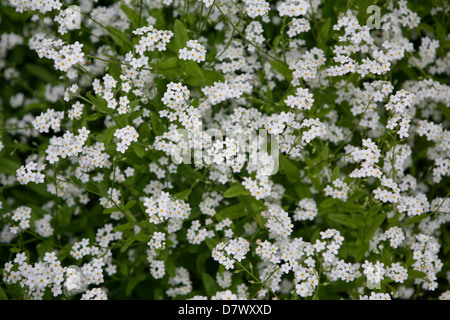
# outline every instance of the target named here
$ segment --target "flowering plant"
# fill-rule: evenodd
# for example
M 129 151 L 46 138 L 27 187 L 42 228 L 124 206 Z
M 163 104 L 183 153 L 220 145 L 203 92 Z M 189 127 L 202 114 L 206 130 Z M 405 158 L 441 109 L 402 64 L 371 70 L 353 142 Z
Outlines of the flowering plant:
M 412 1 L 228 0 L 43 0 L 7 0 L 0 3 L 0 107 L 0 260 L 1 276 L 0 299 L 347 299 L 450 299 L 449 223 L 450 219 L 450 115 L 448 3 L 440 0 Z

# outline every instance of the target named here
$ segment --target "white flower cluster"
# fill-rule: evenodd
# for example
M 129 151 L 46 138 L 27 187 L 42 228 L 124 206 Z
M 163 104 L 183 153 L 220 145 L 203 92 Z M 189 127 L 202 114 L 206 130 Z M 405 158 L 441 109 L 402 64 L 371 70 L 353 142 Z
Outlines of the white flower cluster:
M 298 58 L 290 62 L 289 67 L 293 72 L 292 75 L 294 79 L 290 82 L 294 86 L 300 86 L 300 80 L 302 79 L 308 82 L 314 81 L 317 77 L 320 67 L 325 64 L 326 60 L 324 51 L 318 48 L 314 48 L 305 52 Z
M 384 301 L 388 300 L 392 300 L 392 299 L 389 293 L 377 293 L 373 291 L 372 291 L 370 295 L 371 296 L 365 295 L 360 295 L 360 300 L 380 300 Z
M 148 246 L 155 249 L 164 249 L 166 244 L 165 241 L 166 237 L 165 233 L 161 232 L 154 232 L 152 236 L 152 237 L 148 243 Z
M 307 12 L 310 7 L 309 3 L 307 1 L 299 0 L 286 0 L 288 1 L 283 1 L 279 3 L 277 9 L 281 17 L 285 16 L 292 17 L 304 16 Z
M 370 177 L 370 176 L 377 177 L 381 177 L 382 173 L 375 165 L 377 164 L 381 156 L 381 152 L 377 145 L 373 142 L 371 138 L 363 139 L 362 144 L 366 149 L 360 149 L 355 146 L 351 152 L 352 159 L 357 162 L 361 162 L 361 167 L 355 169 L 351 172 L 349 176 L 353 178 Z
M 307 19 L 303 18 L 293 18 L 290 24 L 288 29 L 287 34 L 290 38 L 292 38 L 304 32 L 308 32 L 311 28 L 310 22 Z
M 74 119 L 79 120 L 83 117 L 82 116 L 84 106 L 85 105 L 78 101 L 76 101 L 72 106 L 72 108 L 68 111 L 68 115 L 69 119 L 74 120 Z
M 301 110 L 310 110 L 314 102 L 313 94 L 307 89 L 309 88 L 297 88 L 296 93 L 295 95 L 289 95 L 285 101 L 285 102 L 288 106 L 293 108 L 297 108 Z
M 226 270 L 234 268 L 234 264 L 237 260 L 239 262 L 243 260 L 250 249 L 249 242 L 245 238 L 239 237 L 227 241 L 218 243 L 212 251 L 212 256 L 215 261 L 217 261 L 226 268 Z
M 46 150 L 47 155 L 46 160 L 51 164 L 58 162 L 60 156 L 63 160 L 68 157 L 75 157 L 79 155 L 82 151 L 85 143 L 89 136 L 90 130 L 87 130 L 86 127 L 82 127 L 82 128 L 78 130 L 78 136 L 74 135 L 72 132 L 68 131 L 64 133 L 63 137 L 59 137 L 53 136 L 50 140 L 50 144 Z
M 134 47 L 137 53 L 143 56 L 145 52 L 149 51 L 153 51 L 156 49 L 160 51 L 165 51 L 167 45 L 170 41 L 173 36 L 173 32 L 165 30 L 156 30 L 153 26 L 149 25 L 150 26 L 145 26 L 137 29 L 133 31 L 133 34 L 140 36 L 139 44 Z
M 64 118 L 64 111 L 56 111 L 53 109 L 47 109 L 47 111 L 46 112 L 42 112 L 33 122 L 34 128 L 40 132 L 41 133 L 48 133 L 50 128 L 56 133 L 60 131 L 61 129 L 61 122 Z
M 105 152 L 105 147 L 103 142 L 97 142 L 91 146 L 83 146 L 80 158 L 79 159 L 79 167 L 82 172 L 86 173 L 90 172 L 96 168 L 110 167 L 109 154 Z M 77 178 L 78 178 L 82 181 L 88 180 L 89 176 L 87 175 L 84 176 L 80 174 Z
M 325 195 L 330 196 L 336 199 L 339 199 L 343 201 L 346 201 L 348 197 L 349 188 L 348 184 L 343 181 L 343 180 L 338 178 L 332 181 L 332 187 L 331 185 L 327 185 L 324 190 Z
M 398 124 L 400 128 L 398 132 L 400 138 L 402 139 L 409 136 L 408 131 L 410 126 L 409 124 L 411 120 L 414 115 L 414 110 L 409 110 L 415 98 L 415 95 L 404 90 L 399 90 L 395 95 L 391 95 L 389 102 L 385 106 L 386 110 L 393 111 L 393 116 L 388 121 L 386 128 L 393 130 Z M 400 120 L 399 124 L 396 123 Z
M 187 269 L 183 267 L 179 267 L 175 269 L 175 275 L 169 278 L 168 283 L 172 286 L 177 286 L 166 290 L 166 294 L 170 297 L 175 297 L 179 295 L 181 296 L 190 293 L 192 290 L 192 283 L 189 273 Z
M 262 25 L 259 21 L 252 21 L 246 26 L 245 31 L 245 35 L 248 40 L 259 46 L 263 44 L 265 40 L 264 35 L 264 31 Z M 251 45 L 248 46 L 248 51 L 251 52 L 257 51 L 255 47 Z
M 210 86 L 203 87 L 202 90 L 203 94 L 208 98 L 208 102 L 212 105 L 218 104 L 228 99 L 237 98 L 241 96 L 244 91 L 231 85 L 226 82 L 215 82 L 214 85 Z
M 371 250 L 376 250 L 378 247 L 380 242 L 385 241 L 389 241 L 389 243 L 392 248 L 398 248 L 403 242 L 406 238 L 404 232 L 400 227 L 394 226 L 385 231 L 383 234 L 377 234 L 371 239 L 371 243 L 370 244 Z
M 18 169 L 16 171 L 16 177 L 17 181 L 21 184 L 27 184 L 31 182 L 39 184 L 40 183 L 44 183 L 45 178 L 45 174 L 41 173 L 42 170 L 44 170 L 46 165 L 41 163 L 37 163 L 33 161 L 29 161 L 25 166 L 23 165 Z
M 186 44 L 186 47 L 179 49 L 179 58 L 183 60 L 191 60 L 199 63 L 206 60 L 206 50 L 204 46 L 197 40 L 188 40 Z
M 184 201 L 177 199 L 171 199 L 170 193 L 162 191 L 158 194 L 154 196 L 150 197 L 144 197 L 144 203 L 145 211 L 148 215 L 150 223 L 156 224 L 160 224 L 167 220 L 171 220 L 173 224 L 171 228 L 168 229 L 169 233 L 178 231 L 181 226 L 182 221 L 188 218 L 190 214 L 190 205 Z
M 18 225 L 11 226 L 10 231 L 14 234 L 18 233 L 19 231 L 23 231 L 30 228 L 30 222 L 32 209 L 30 207 L 24 206 L 20 206 L 13 211 L 5 215 L 6 217 L 11 215 L 11 219 L 16 223 L 18 223 Z
M 69 7 L 64 10 L 61 10 L 60 13 L 56 16 L 54 20 L 59 24 L 58 32 L 62 35 L 66 34 L 68 31 L 77 28 L 79 28 L 81 23 L 81 13 L 74 8 L 69 6 Z
M 155 279 L 159 279 L 163 278 L 166 273 L 165 264 L 163 260 L 160 260 L 156 259 L 157 253 L 155 249 L 151 248 L 150 247 L 147 251 L 147 260 L 150 266 L 150 273 Z
M 92 288 L 94 289 L 88 290 L 81 296 L 80 300 L 108 300 L 106 292 L 101 288 Z
M 245 13 L 252 19 L 253 19 L 259 16 L 266 16 L 270 10 L 270 5 L 267 1 L 263 0 L 243 0 L 245 4 Z
M 423 288 L 426 290 L 434 291 L 438 287 L 437 277 L 437 273 L 442 270 L 443 264 L 439 257 L 439 251 L 441 246 L 436 238 L 432 236 L 424 234 L 419 234 L 414 237 L 411 247 L 413 251 L 413 255 L 415 262 L 413 265 L 414 270 L 420 271 L 426 274 L 423 279 L 415 279 L 415 284 L 422 284 Z
M 45 214 L 44 217 L 35 221 L 35 230 L 37 234 L 44 238 L 48 238 L 54 234 L 54 229 L 51 225 L 51 223 L 52 215 L 49 214 Z
M 103 275 L 99 276 L 102 270 L 104 263 L 101 259 L 94 259 L 92 263 L 85 264 L 81 269 L 75 266 L 63 267 L 57 257 L 55 252 L 46 252 L 42 260 L 33 264 L 27 262 L 28 259 L 25 253 L 18 253 L 13 261 L 10 261 L 5 264 L 3 276 L 3 281 L 10 284 L 19 283 L 28 298 L 35 300 L 42 300 L 47 289 L 49 289 L 55 298 L 63 294 L 63 288 L 67 289 L 67 293 L 72 294 L 81 293 L 86 294 L 86 298 L 97 291 L 90 292 L 86 290 L 89 283 L 99 283 L 103 282 Z M 98 297 L 107 298 L 104 293 Z
M 215 215 L 216 211 L 215 209 L 223 199 L 223 197 L 219 192 L 215 191 L 212 192 L 208 194 L 206 192 L 202 197 L 202 201 L 200 202 L 199 207 L 200 210 L 204 215 L 211 216 L 211 217 Z
M 220 287 L 225 289 L 226 288 L 231 287 L 232 283 L 232 277 L 233 273 L 225 270 L 221 273 L 216 273 L 216 281 L 217 283 Z
M 435 61 L 436 57 L 436 51 L 439 47 L 439 41 L 434 39 L 433 40 L 428 37 L 423 37 L 421 40 L 421 44 L 419 48 L 419 57 L 412 56 L 409 60 L 410 64 L 418 68 L 423 69 L 428 65 Z
M 139 138 L 139 134 L 137 131 L 133 126 L 129 125 L 128 124 L 125 128 L 117 129 L 114 133 L 114 137 L 116 137 L 119 141 L 117 144 L 117 151 L 123 153 L 128 149 L 131 144 L 131 142 L 137 142 L 138 136 Z
M 318 209 L 316 203 L 313 199 L 309 198 L 305 198 L 300 201 L 299 202 L 296 209 L 295 210 L 293 218 L 296 221 L 303 221 L 308 220 L 312 221 L 316 217 L 318 213 Z
M 17 12 L 22 13 L 25 11 L 32 11 L 37 10 L 41 13 L 46 13 L 53 10 L 60 10 L 63 4 L 58 0 L 48 0 L 44 1 L 38 0 L 8 0 L 10 6 L 14 7 Z
M 291 234 L 293 230 L 293 224 L 290 217 L 286 211 L 284 211 L 282 207 L 276 204 L 270 203 L 266 203 L 267 210 L 261 212 L 262 217 L 267 218 L 266 227 L 269 231 L 269 237 L 274 238 L 288 238 Z
M 102 197 L 99 199 L 100 203 L 103 207 L 107 209 L 112 208 L 119 205 L 120 203 L 120 199 L 121 193 L 119 189 L 114 188 L 110 187 L 107 192 L 107 196 Z
M 384 263 L 380 262 L 381 261 L 376 261 L 376 263 L 373 263 L 367 260 L 365 260 L 365 261 L 362 265 L 363 270 L 363 274 L 366 276 L 368 283 L 374 287 L 378 286 L 379 284 L 384 278 L 386 271 Z
M 83 44 L 77 42 L 70 44 L 65 45 L 65 43 L 61 40 L 43 39 L 39 45 L 35 49 L 37 52 L 39 57 L 43 59 L 43 57 L 54 60 L 54 65 L 55 69 L 65 72 L 69 71 L 73 66 L 79 63 L 84 63 L 84 53 L 82 52 Z
M 110 242 L 115 241 L 122 239 L 122 232 L 118 231 L 113 231 L 113 226 L 111 223 L 107 223 L 102 227 L 97 229 L 95 240 L 99 247 L 103 248 L 107 248 L 110 244 Z M 92 251 L 92 246 L 91 249 Z
M 191 227 L 187 229 L 187 234 L 186 234 L 188 242 L 192 244 L 199 244 L 203 242 L 206 238 L 211 238 L 215 236 L 215 234 L 213 230 L 208 230 L 205 228 L 201 228 L 201 224 L 199 220 L 196 220 L 192 221 Z

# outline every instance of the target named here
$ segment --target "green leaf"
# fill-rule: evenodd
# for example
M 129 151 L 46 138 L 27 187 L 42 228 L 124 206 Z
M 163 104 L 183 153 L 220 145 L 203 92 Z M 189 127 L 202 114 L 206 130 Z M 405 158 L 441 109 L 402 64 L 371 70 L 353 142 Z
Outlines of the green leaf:
M 113 230 L 114 232 L 119 231 L 119 232 L 123 232 L 132 228 L 134 224 L 133 224 L 129 222 L 127 223 L 125 223 L 114 227 Z
M 8 298 L 6 294 L 1 285 L 0 286 L 0 300 L 8 300 Z
M 131 200 L 124 206 L 123 211 L 126 211 L 133 207 L 137 202 L 136 200 Z
M 340 176 L 340 169 L 337 165 L 333 170 L 332 174 L 331 181 L 333 181 L 339 178 Z
M 58 81 L 56 77 L 55 78 L 55 73 L 53 73 L 46 68 L 42 66 L 35 64 L 33 64 L 29 63 L 25 65 L 25 70 L 27 71 L 34 76 L 38 78 L 46 83 L 54 84 L 54 85 L 58 83 Z
M 387 215 L 385 214 L 387 213 L 382 212 L 374 217 L 369 223 L 365 233 L 364 237 L 367 241 L 371 239 L 378 228 L 385 220 Z
M 174 25 L 174 39 L 175 53 L 179 54 L 178 53 L 179 49 L 182 49 L 186 44 L 189 39 L 186 29 L 185 25 L 178 19 L 176 19 Z
M 125 14 L 130 20 L 133 25 L 133 29 L 135 29 L 139 27 L 139 15 L 136 11 L 125 4 L 122 4 L 120 7 Z
M 241 185 L 235 185 L 226 190 L 223 194 L 224 197 L 227 198 L 231 198 L 240 196 L 251 195 L 250 191 L 246 189 Z
M 133 238 L 140 242 L 142 242 L 147 243 L 150 239 L 151 238 L 147 235 L 142 233 L 138 233 L 133 236 Z
M 185 64 L 185 74 L 186 72 L 185 82 L 187 85 L 196 86 L 203 86 L 204 84 L 204 76 L 202 71 L 196 62 L 192 61 L 186 61 Z
M 101 98 L 98 98 L 94 96 L 90 93 L 87 93 L 86 95 L 89 100 L 91 101 L 92 105 L 96 107 L 97 111 L 104 113 L 109 113 L 106 101 Z
M 216 239 L 212 238 L 206 238 L 205 241 L 206 244 L 210 250 L 213 250 L 219 242 Z
M 321 208 L 329 208 L 334 207 L 338 202 L 339 204 L 339 200 L 334 198 L 328 198 L 321 202 L 322 203 L 318 206 Z
M 221 220 L 227 218 L 231 219 L 231 220 L 246 216 L 248 213 L 246 204 L 242 203 L 230 206 L 216 213 L 217 220 Z
M 126 51 L 131 51 L 132 47 L 131 41 L 128 38 L 126 34 L 122 31 L 114 27 L 110 26 L 106 26 L 106 28 L 109 34 L 115 43 L 121 48 Z
M 143 158 L 144 157 L 146 153 L 145 148 L 141 145 L 135 143 L 134 145 L 133 143 L 133 149 L 135 153 L 139 158 Z
M 357 226 L 351 217 L 345 214 L 341 213 L 336 213 L 334 214 L 329 214 L 328 217 L 331 220 L 339 224 L 353 228 L 357 229 Z
M 20 166 L 19 161 L 16 161 L 12 159 L 4 157 L 1 157 L 0 160 L 0 172 L 11 175 L 16 175 L 16 170 L 19 169 Z
M 159 117 L 159 115 L 153 112 L 150 112 L 151 116 L 150 118 L 150 122 L 152 127 L 153 132 L 158 136 L 163 134 L 164 132 L 164 126 Z
M 325 41 L 327 40 L 330 34 L 331 22 L 331 17 L 329 17 L 324 20 L 321 21 L 320 28 L 320 35 L 323 39 Z
M 424 272 L 412 269 L 411 269 L 409 270 L 408 271 L 408 278 L 416 279 L 415 278 L 421 279 L 425 278 L 426 274 Z
M 146 279 L 146 276 L 142 274 L 131 278 L 127 283 L 125 291 L 125 295 L 129 297 L 136 286 L 138 284 Z
M 192 191 L 192 190 L 193 189 L 189 188 L 176 194 L 174 195 L 178 198 L 182 200 L 187 200 Z
M 292 72 L 287 65 L 279 61 L 275 60 L 269 60 L 270 65 L 278 72 L 285 77 L 285 78 L 289 83 L 292 79 Z
M 280 154 L 279 159 L 279 166 L 280 173 L 284 174 L 290 183 L 291 182 L 296 182 L 298 181 L 300 176 L 300 172 L 297 166 L 290 160 L 282 154 Z
M 340 211 L 349 213 L 350 212 L 363 212 L 366 210 L 368 210 L 363 205 L 351 203 L 346 202 L 340 207 Z
M 204 285 L 205 290 L 208 297 L 210 297 L 212 296 L 220 289 L 216 282 L 209 274 L 205 273 L 203 273 L 202 276 L 202 281 Z
M 84 118 L 88 122 L 97 120 L 105 116 L 105 115 L 99 112 L 95 112 L 95 113 L 89 115 Z

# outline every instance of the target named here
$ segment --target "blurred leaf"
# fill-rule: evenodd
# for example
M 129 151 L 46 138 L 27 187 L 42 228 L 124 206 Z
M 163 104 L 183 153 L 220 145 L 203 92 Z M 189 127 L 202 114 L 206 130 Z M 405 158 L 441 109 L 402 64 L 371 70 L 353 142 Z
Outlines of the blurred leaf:
M 126 34 L 122 31 L 114 27 L 110 26 L 106 26 L 106 28 L 109 34 L 113 40 L 119 47 L 125 51 L 131 51 L 132 49 L 132 45 Z
M 248 214 L 246 204 L 242 203 L 237 204 L 229 206 L 217 212 L 215 216 L 216 216 L 218 220 L 222 220 L 226 218 L 228 218 L 232 220 L 235 219 L 246 216 Z
M 215 280 L 208 274 L 207 273 L 203 273 L 202 276 L 202 281 L 204 285 L 205 290 L 208 297 L 210 297 L 217 293 L 216 292 L 220 290 L 219 286 L 217 285 Z
M 241 185 L 235 185 L 231 187 L 224 192 L 223 195 L 226 198 L 231 198 L 246 195 L 251 195 L 250 191 L 246 189 Z
M 36 77 L 43 81 L 45 83 L 49 83 L 55 85 L 59 83 L 58 79 L 55 76 L 55 74 L 48 70 L 48 68 L 36 64 L 28 63 L 25 66 L 25 70 Z

